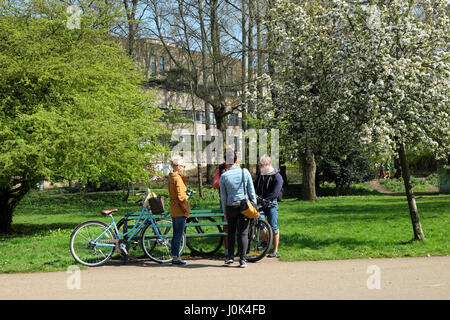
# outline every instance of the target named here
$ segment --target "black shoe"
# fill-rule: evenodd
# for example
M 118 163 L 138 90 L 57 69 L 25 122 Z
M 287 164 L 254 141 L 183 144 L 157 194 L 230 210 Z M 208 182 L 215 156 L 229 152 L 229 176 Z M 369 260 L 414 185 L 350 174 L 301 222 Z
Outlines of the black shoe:
M 180 265 L 185 266 L 183 265 L 188 265 L 188 263 L 187 262 L 180 259 L 178 260 L 172 260 L 172 264 L 175 265 Z
M 225 260 L 225 264 L 227 265 L 231 265 L 230 264 L 234 263 L 234 259 L 232 258 L 228 258 Z
M 239 261 L 240 266 L 239 264 L 240 269 L 241 268 L 246 268 L 247 266 L 246 261 L 242 259 Z

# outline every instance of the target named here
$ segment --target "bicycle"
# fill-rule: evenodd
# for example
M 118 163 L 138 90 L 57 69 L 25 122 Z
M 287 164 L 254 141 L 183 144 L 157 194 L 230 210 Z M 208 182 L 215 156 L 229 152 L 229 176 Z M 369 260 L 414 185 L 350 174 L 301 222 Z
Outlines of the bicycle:
M 273 238 L 273 232 L 272 228 L 268 222 L 264 220 L 263 216 L 264 216 L 262 209 L 266 206 L 271 205 L 272 203 L 257 196 L 258 206 L 258 210 L 260 210 L 260 216 L 256 218 L 250 220 L 248 236 L 249 240 L 246 260 L 249 262 L 255 262 L 260 260 L 265 257 L 272 244 Z
M 186 243 L 187 247 L 191 250 L 191 255 L 212 255 L 218 251 L 222 247 L 223 241 L 223 237 L 188 237 Z M 222 233 L 223 231 L 220 225 L 213 225 L 217 222 L 214 218 L 210 217 L 189 217 L 186 221 L 187 224 L 190 223 L 202 224 L 194 227 L 196 232 L 200 234 Z M 196 193 L 194 190 L 187 190 L 187 198 L 189 199 L 192 195 Z M 185 233 L 188 230 L 186 226 Z M 207 224 L 211 223 L 211 225 Z
M 107 210 L 102 210 L 102 214 L 110 217 L 112 221 L 109 225 L 101 221 L 93 220 L 87 221 L 82 223 L 75 228 L 70 237 L 70 250 L 72 255 L 77 262 L 83 265 L 90 266 L 99 266 L 105 264 L 111 257 L 115 251 L 119 252 L 127 257 L 129 254 L 130 243 L 138 233 L 141 235 L 140 244 L 145 254 L 152 260 L 158 263 L 170 262 L 172 260 L 171 251 L 171 242 L 172 234 L 168 233 L 172 230 L 172 221 L 168 219 L 154 219 L 151 213 L 145 205 L 142 210 L 134 226 L 128 232 L 120 233 L 112 213 L 119 211 L 117 209 Z M 184 250 L 186 242 L 186 238 L 183 234 L 180 247 L 180 257 Z
M 223 243 L 223 237 L 204 237 L 201 236 L 197 237 L 186 237 L 186 245 L 191 251 L 191 255 L 212 255 L 220 249 Z M 185 234 L 188 234 L 189 231 L 193 231 L 200 235 L 205 235 L 213 233 L 223 233 L 221 226 L 215 225 L 216 221 L 213 217 L 189 217 L 186 221 L 186 223 L 192 223 L 199 224 L 192 228 L 185 227 Z M 141 234 L 138 232 L 134 239 L 130 241 L 130 249 L 138 259 L 146 257 L 141 247 L 139 251 Z M 134 218 L 123 218 L 116 224 L 119 230 L 123 227 L 123 233 L 127 232 L 127 226 L 129 222 L 138 219 L 133 217 Z M 186 194 L 188 200 L 193 194 L 197 193 L 193 190 L 189 189 Z M 145 196 L 135 202 L 143 206 L 145 202 Z M 135 195 L 139 196 L 145 194 L 144 191 L 140 191 Z M 149 206 L 148 210 L 152 210 Z M 166 217 L 170 219 L 170 216 Z M 158 221 L 158 218 L 154 219 Z M 211 223 L 213 225 L 207 225 Z

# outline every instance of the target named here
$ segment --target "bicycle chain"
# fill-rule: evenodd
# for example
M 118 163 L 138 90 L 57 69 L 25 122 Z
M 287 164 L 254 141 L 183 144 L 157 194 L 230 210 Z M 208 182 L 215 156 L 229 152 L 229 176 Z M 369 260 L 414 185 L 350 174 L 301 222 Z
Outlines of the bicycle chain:
M 120 241 L 117 239 L 108 239 L 104 240 L 99 240 L 95 242 L 102 243 L 117 243 Z

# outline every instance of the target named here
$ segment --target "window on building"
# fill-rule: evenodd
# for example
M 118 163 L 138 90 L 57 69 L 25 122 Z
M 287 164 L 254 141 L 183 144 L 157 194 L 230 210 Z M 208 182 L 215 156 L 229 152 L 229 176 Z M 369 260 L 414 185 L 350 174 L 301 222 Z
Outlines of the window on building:
M 159 72 L 164 72 L 164 57 L 162 56 L 160 56 L 159 63 Z
M 210 124 L 215 125 L 216 123 L 214 112 L 209 112 L 209 120 Z
M 152 75 L 155 75 L 156 73 L 156 58 L 155 56 L 151 56 L 151 61 Z
M 203 111 L 196 111 L 196 122 L 201 122 L 199 123 L 205 124 L 205 112 Z
M 185 118 L 186 118 L 192 121 L 193 117 L 193 113 L 192 110 L 181 110 L 179 116 Z
M 229 126 L 238 126 L 239 124 L 238 115 L 236 114 L 229 114 L 227 118 L 227 122 Z

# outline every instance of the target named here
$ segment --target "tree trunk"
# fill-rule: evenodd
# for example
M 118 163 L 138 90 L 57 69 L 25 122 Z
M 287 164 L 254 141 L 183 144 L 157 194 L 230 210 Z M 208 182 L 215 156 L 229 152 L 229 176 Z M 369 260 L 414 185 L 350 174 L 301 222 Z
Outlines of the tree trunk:
M 201 32 L 202 50 L 202 79 L 203 85 L 206 91 L 208 86 L 206 62 L 207 60 L 207 50 L 208 52 L 207 43 L 207 37 L 205 25 L 204 21 L 204 17 L 203 0 L 198 0 L 198 7 L 200 27 Z M 211 140 L 210 131 L 211 127 L 210 123 L 209 108 L 209 104 L 206 100 L 204 103 L 205 115 L 205 119 L 206 139 L 207 143 Z M 211 157 L 211 153 L 207 149 L 206 184 L 212 184 L 211 177 L 211 172 L 212 171 L 211 164 L 212 160 Z
M 128 54 L 129 56 L 134 58 L 135 51 L 134 53 L 136 34 L 137 34 L 138 22 L 134 19 L 136 19 L 136 14 L 138 2 L 138 0 L 133 0 L 129 3 L 128 4 L 128 0 L 123 1 L 126 12 L 128 23 Z M 128 6 L 131 5 L 131 8 Z
M 192 81 L 190 85 L 191 89 L 191 101 L 192 105 L 193 117 L 194 141 L 195 154 L 197 165 L 197 175 L 199 192 L 199 196 L 203 198 L 203 191 L 201 165 L 200 152 L 199 148 L 200 149 L 202 145 L 202 141 L 201 136 L 198 135 L 197 128 L 196 113 L 193 88 L 192 83 Z
M 261 32 L 262 24 L 262 14 L 261 1 L 259 0 L 256 3 L 256 21 L 257 31 L 256 35 L 257 39 L 256 38 L 257 46 L 257 74 L 260 78 L 264 72 L 263 70 L 264 58 L 264 48 L 262 42 L 262 30 Z M 257 89 L 258 101 L 262 101 L 263 97 L 263 85 L 259 80 L 257 83 Z M 261 112 L 255 111 L 258 118 L 261 116 Z
M 219 0 L 210 0 L 210 32 L 212 52 L 212 58 L 213 62 L 212 67 L 212 72 L 215 89 L 217 92 L 216 103 L 213 107 L 217 129 L 222 133 L 224 146 L 226 142 L 226 130 L 227 126 L 226 121 L 226 105 L 224 87 L 223 60 L 223 56 L 221 50 L 221 43 L 218 12 L 219 4 Z
M 205 120 L 206 138 L 205 136 L 206 143 L 208 146 L 208 142 L 211 141 L 211 131 L 210 133 L 211 128 L 210 121 L 210 116 L 209 105 L 206 101 L 204 105 L 205 113 Z M 207 160 L 206 158 L 207 163 L 206 170 L 206 183 L 208 184 L 212 184 L 212 159 L 210 150 L 206 149 L 206 154 Z
M 402 175 L 402 173 L 400 161 L 397 156 L 396 158 L 395 156 L 394 161 L 394 167 L 396 171 L 395 170 L 394 178 L 399 179 Z
M 336 198 L 338 196 L 340 196 L 340 186 L 337 184 L 336 183 L 335 190 L 335 194 Z
M 0 212 L 1 210 L 0 219 L 0 234 L 4 234 L 12 232 L 11 231 L 12 218 L 14 209 L 9 205 L 8 206 L 9 199 L 0 198 Z
M 242 129 L 244 132 L 247 131 L 248 126 L 247 125 L 247 108 L 245 104 L 246 103 L 245 98 L 245 94 L 247 87 L 246 83 L 247 79 L 247 68 L 246 64 L 247 52 L 247 33 L 246 28 L 247 12 L 246 14 L 247 6 L 247 0 L 241 0 L 241 33 L 242 31 L 241 38 L 242 43 L 241 54 L 241 100 L 242 108 L 241 112 L 242 116 L 241 115 L 242 123 Z M 247 162 L 248 160 L 248 149 L 246 146 L 245 150 L 246 154 L 244 155 Z M 248 164 L 246 168 L 248 169 Z M 243 165 L 245 166 L 245 162 Z
M 302 183 L 301 200 L 306 200 L 315 201 L 317 197 L 316 194 L 315 181 L 316 165 L 314 155 L 308 146 L 302 158 Z
M 30 188 L 26 186 L 22 186 L 17 188 L 11 188 L 7 186 L 2 186 L 4 187 L 0 187 L 0 234 L 10 233 L 11 231 L 12 220 L 13 214 L 15 209 L 18 204 L 28 192 Z
M 131 183 L 129 182 L 127 182 L 127 192 L 123 199 L 124 202 L 127 202 L 129 198 L 131 186 Z
M 410 177 L 408 164 L 406 156 L 405 144 L 401 144 L 398 152 L 402 170 L 402 174 L 404 182 L 406 194 L 408 202 L 414 235 L 414 240 L 424 241 L 424 236 L 420 222 L 418 211 L 416 204 L 414 195 L 410 181 Z
M 249 0 L 248 3 L 248 7 L 249 11 L 248 16 L 248 52 L 247 59 L 248 63 L 247 70 L 248 81 L 249 85 L 253 86 L 254 76 L 254 45 L 253 41 L 254 37 L 253 31 L 255 14 L 255 6 L 254 1 Z M 250 114 L 250 118 L 254 116 L 255 108 L 254 110 L 255 106 L 252 102 L 249 106 L 248 113 Z

